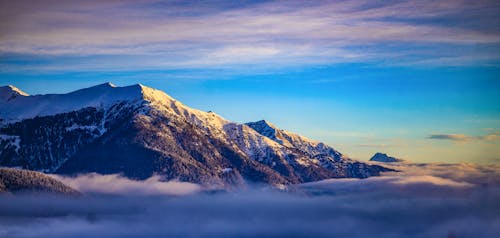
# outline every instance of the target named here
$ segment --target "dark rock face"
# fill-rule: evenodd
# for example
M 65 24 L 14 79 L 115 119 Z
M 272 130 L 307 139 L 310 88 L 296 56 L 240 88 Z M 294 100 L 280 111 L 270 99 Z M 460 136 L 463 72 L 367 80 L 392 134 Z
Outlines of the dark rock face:
M 389 163 L 398 162 L 402 162 L 405 160 L 389 156 L 387 154 L 381 153 L 377 153 L 369 160 L 371 161 L 382 162 Z
M 37 117 L 6 125 L 0 128 L 0 134 L 12 140 L 0 140 L 0 148 L 4 148 L 0 151 L 0 164 L 3 166 L 19 166 L 28 169 L 52 172 L 69 158 L 75 154 L 82 146 L 91 142 L 100 135 L 101 122 L 103 118 L 103 111 L 99 111 L 94 108 L 87 108 L 79 111 L 44 117 Z M 80 128 L 73 126 L 78 124 Z
M 331 178 L 353 177 L 362 178 L 379 175 L 385 168 L 351 160 L 325 144 L 311 141 L 298 135 L 281 130 L 266 122 L 259 122 L 242 125 L 230 122 L 212 113 L 202 112 L 186 107 L 162 92 L 139 85 L 134 87 L 132 92 L 139 91 L 144 99 L 131 101 L 124 100 L 118 101 L 107 107 L 88 107 L 69 112 L 26 119 L 0 125 L 0 165 L 21 167 L 28 169 L 61 174 L 74 174 L 92 172 L 104 174 L 120 173 L 130 178 L 145 179 L 155 174 L 161 175 L 165 180 L 175 179 L 202 184 L 209 187 L 220 188 L 231 186 L 244 186 L 247 182 L 264 183 L 275 185 L 308 182 Z M 81 89 L 79 92 L 86 95 L 90 94 Z M 106 90 L 113 92 L 109 85 Z
M 57 173 L 67 174 L 87 172 L 94 172 L 106 174 L 113 173 L 121 173 L 130 178 L 145 179 L 154 174 L 161 174 L 166 180 L 175 179 L 182 181 L 200 183 L 208 186 L 221 187 L 227 184 L 244 184 L 243 178 L 252 182 L 259 182 L 274 184 L 287 184 L 288 180 L 275 171 L 260 163 L 250 159 L 245 155 L 237 152 L 225 143 L 202 132 L 192 125 L 184 122 L 175 122 L 160 115 L 155 115 L 153 120 L 131 114 L 128 120 L 124 120 L 120 125 L 109 131 L 92 143 L 82 148 L 80 152 L 57 170 Z M 224 168 L 231 168 L 231 172 L 224 172 Z
M 0 193 L 18 193 L 22 192 L 35 193 L 48 193 L 70 195 L 79 195 L 79 192 L 65 185 L 57 180 L 50 177 L 44 174 L 37 172 L 33 171 L 16 169 L 6 168 L 0 168 Z

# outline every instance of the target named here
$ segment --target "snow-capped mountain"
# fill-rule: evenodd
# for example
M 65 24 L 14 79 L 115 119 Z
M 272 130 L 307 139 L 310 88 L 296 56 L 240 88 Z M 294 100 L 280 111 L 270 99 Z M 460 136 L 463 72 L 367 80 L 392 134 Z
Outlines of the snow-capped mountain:
M 0 87 L 0 102 L 10 101 L 11 100 L 18 96 L 28 96 L 28 94 L 15 87 L 11 85 L 6 86 Z
M 267 137 L 276 142 L 284 146 L 289 148 L 293 148 L 297 149 L 313 158 L 317 157 L 326 156 L 331 157 L 335 161 L 339 161 L 342 159 L 348 159 L 339 152 L 325 144 L 321 142 L 314 141 L 305 137 L 280 129 L 275 126 L 269 122 L 264 120 L 259 121 L 246 123 L 246 125 L 250 127 L 262 135 Z
M 190 108 L 160 91 L 139 84 L 120 88 L 107 83 L 65 94 L 54 94 L 30 96 L 13 86 L 1 87 L 0 92 L 0 165 L 21 167 L 46 172 L 66 174 L 96 172 L 105 174 L 120 173 L 132 178 L 144 179 L 154 174 L 162 175 L 166 179 L 178 179 L 217 187 L 243 185 L 247 182 L 282 184 L 306 182 L 335 177 L 365 177 L 377 175 L 386 168 L 350 160 L 329 146 L 279 129 L 266 121 L 244 124 L 231 122 L 212 112 L 205 112 Z
M 56 94 L 38 95 L 30 96 L 22 91 L 13 86 L 5 86 L 0 88 L 0 108 L 3 108 L 0 112 L 0 117 L 5 122 L 10 122 L 38 116 L 45 116 L 74 111 L 84 108 L 90 107 L 99 108 L 106 108 L 111 106 L 117 102 L 124 101 L 134 102 L 143 99 L 137 87 L 116 87 L 110 83 L 106 83 L 97 86 L 76 91 L 66 94 Z

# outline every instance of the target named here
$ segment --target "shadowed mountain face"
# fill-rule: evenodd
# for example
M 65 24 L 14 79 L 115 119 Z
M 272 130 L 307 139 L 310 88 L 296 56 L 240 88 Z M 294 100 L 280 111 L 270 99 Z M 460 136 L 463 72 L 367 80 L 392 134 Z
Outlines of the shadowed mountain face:
M 77 195 L 80 193 L 75 190 L 65 185 L 61 182 L 46 175 L 38 172 L 33 171 L 16 169 L 6 168 L 0 168 L 0 193 L 15 193 L 24 192 L 47 193 L 60 194 L 73 195 Z
M 121 173 L 130 178 L 144 179 L 156 174 L 163 176 L 165 180 L 176 179 L 218 188 L 228 186 L 244 186 L 246 182 L 265 183 L 276 185 L 315 181 L 330 178 L 351 177 L 362 178 L 379 175 L 385 168 L 351 160 L 329 146 L 280 129 L 265 121 L 243 124 L 233 123 L 211 112 L 204 112 L 187 107 L 161 91 L 140 85 L 117 87 L 108 83 L 66 94 L 59 94 L 30 96 L 12 86 L 4 87 L 0 91 L 5 97 L 0 97 L 0 166 L 18 166 L 29 169 L 53 173 L 68 174 L 95 172 L 104 174 Z

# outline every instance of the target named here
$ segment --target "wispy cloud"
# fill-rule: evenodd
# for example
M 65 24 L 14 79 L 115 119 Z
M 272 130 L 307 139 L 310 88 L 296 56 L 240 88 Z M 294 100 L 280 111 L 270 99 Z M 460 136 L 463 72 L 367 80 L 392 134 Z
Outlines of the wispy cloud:
M 199 185 L 185 182 L 171 181 L 161 181 L 160 176 L 153 176 L 145 180 L 140 181 L 128 179 L 117 174 L 104 175 L 93 173 L 88 174 L 84 174 L 74 177 L 61 176 L 57 175 L 51 175 L 54 177 L 69 186 L 81 192 L 86 193 L 111 194 L 120 195 L 134 195 L 138 196 L 145 195 L 183 195 L 192 194 L 201 191 L 201 187 Z
M 500 132 L 496 132 L 496 133 L 489 134 L 481 136 L 470 136 L 462 134 L 432 134 L 427 137 L 429 139 L 443 140 L 462 141 L 470 141 L 474 140 L 485 141 L 495 141 L 500 139 Z
M 467 136 L 463 134 L 433 134 L 426 137 L 429 139 L 445 140 L 464 141 L 472 139 L 474 137 Z
M 498 54 L 490 48 L 499 49 L 500 32 L 492 26 L 500 24 L 498 2 L 494 1 L 399 1 L 388 3 L 376 3 L 362 0 L 350 1 L 286 2 L 236 3 L 220 1 L 217 5 L 198 2 L 152 1 L 53 1 L 49 4 L 42 4 L 37 1 L 3 1 L 0 16 L 0 54 L 9 54 L 81 57 L 99 55 L 130 55 L 129 60 L 144 67 L 210 67 L 224 65 L 253 64 L 281 66 L 285 65 L 326 64 L 342 62 L 368 62 L 433 65 L 438 58 L 440 64 L 481 63 L 499 60 Z M 474 47 L 473 52 L 463 52 L 464 47 Z M 426 46 L 424 50 L 414 51 L 419 46 Z M 144 61 L 148 57 L 155 60 Z

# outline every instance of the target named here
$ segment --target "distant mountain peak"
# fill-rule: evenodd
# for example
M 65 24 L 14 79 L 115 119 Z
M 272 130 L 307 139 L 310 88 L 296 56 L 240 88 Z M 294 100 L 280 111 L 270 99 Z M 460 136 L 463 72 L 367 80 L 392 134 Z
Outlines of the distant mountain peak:
M 12 85 L 6 85 L 8 86 L 4 86 L 0 87 L 0 100 L 7 101 L 11 100 L 16 97 L 19 96 L 29 96 L 29 94 L 28 94 L 16 87 Z
M 105 84 L 109 85 L 111 87 L 116 87 L 116 85 L 110 82 L 106 82 Z
M 99 91 L 112 90 L 115 88 L 119 88 L 118 87 L 110 82 L 105 82 L 107 83 L 103 83 L 96 85 L 84 88 L 76 90 L 77 91 L 69 92 L 71 93 L 84 91 L 82 92 L 91 91 L 94 93 Z
M 106 82 L 95 86 L 93 87 L 108 87 L 113 88 L 117 87 L 116 85 L 110 82 Z
M 370 161 L 383 162 L 387 163 L 396 162 L 402 162 L 405 160 L 393 157 L 392 157 L 384 153 L 378 152 L 374 154 L 370 160 Z

